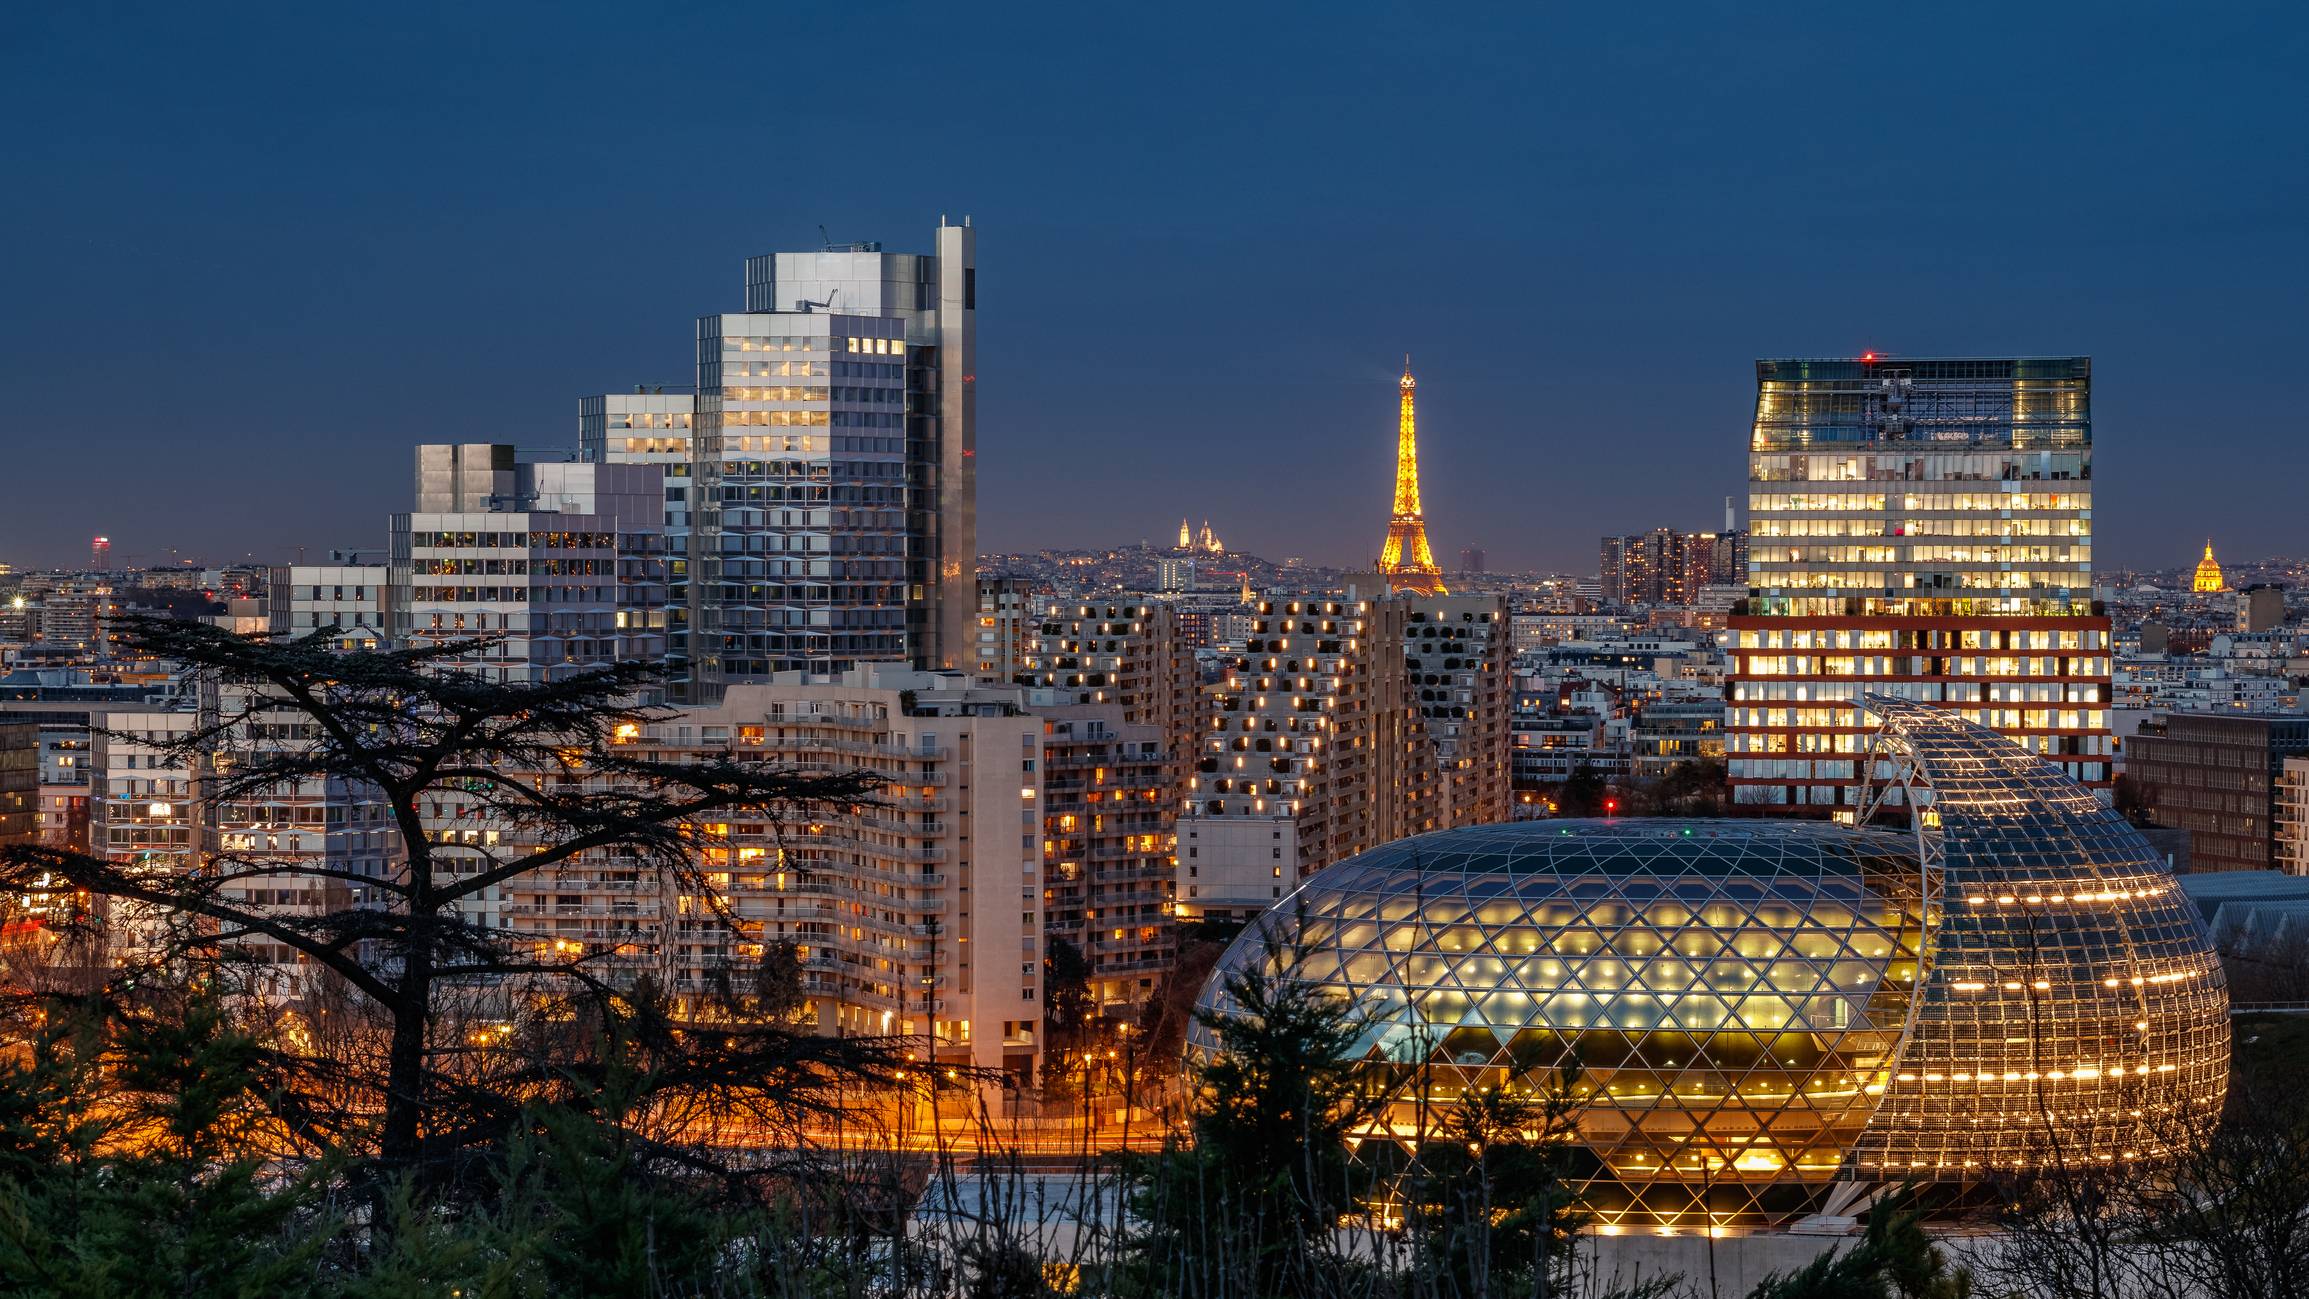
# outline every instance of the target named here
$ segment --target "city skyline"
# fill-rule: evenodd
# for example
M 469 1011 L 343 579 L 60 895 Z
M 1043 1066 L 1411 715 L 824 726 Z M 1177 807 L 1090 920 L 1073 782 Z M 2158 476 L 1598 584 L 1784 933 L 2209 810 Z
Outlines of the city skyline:
M 1190 510 L 1243 550 L 1347 568 L 1370 562 L 1391 467 L 1394 362 L 1418 356 L 1435 549 L 1482 546 L 1496 568 L 1586 570 L 1598 534 L 1709 526 L 1740 481 L 1754 360 L 1767 356 L 2090 354 L 2100 378 L 2102 566 L 2167 567 L 2212 540 L 2239 558 L 2294 550 L 2283 472 L 2300 444 L 2285 385 L 2263 360 L 2308 342 L 2285 289 L 2300 280 L 2301 143 L 2257 129 L 2284 117 L 2304 28 L 2289 16 L 2217 13 L 2178 31 L 2114 18 L 2081 33 L 2055 14 L 2006 15 L 1993 44 L 1953 24 L 1882 50 L 1864 30 L 1746 30 L 1727 15 L 1630 31 L 1525 17 L 1497 27 L 1239 15 L 1219 48 L 1162 25 L 1131 33 L 1134 60 L 1111 68 L 1004 14 L 975 20 L 904 5 L 888 17 L 986 74 L 947 123 L 952 145 L 895 168 L 827 167 L 835 143 L 795 145 L 814 182 L 742 167 L 706 201 L 669 202 L 653 177 L 723 160 L 762 138 L 740 98 L 588 97 L 556 70 L 616 58 L 619 80 L 664 85 L 704 31 L 761 22 L 708 8 L 643 24 L 514 17 L 250 19 L 43 13 L 19 21 L 5 96 L 22 135 L 22 204 L 0 218 L 11 244 L 42 251 L 19 266 L 4 327 L 18 474 L 52 485 L 0 520 L 0 556 L 21 565 L 72 564 L 103 531 L 120 557 L 292 558 L 295 545 L 375 548 L 416 444 L 453 440 L 568 447 L 580 397 L 691 380 L 694 313 L 733 298 L 738 258 L 862 238 L 908 248 L 940 213 L 976 215 L 990 290 L 983 361 L 981 551 L 1162 540 Z M 916 113 L 904 96 L 805 106 L 847 72 L 798 60 L 787 133 L 805 139 L 840 120 L 894 140 Z M 1964 94 L 1907 101 L 1874 93 L 1884 66 L 1961 68 Z M 342 50 L 327 72 L 276 66 L 267 51 L 318 39 Z M 1245 449 L 1304 489 L 1275 497 L 1262 474 L 1210 472 Z M 781 15 L 781 41 L 840 40 L 836 17 Z M 1269 85 L 1176 104 L 1175 85 Z M 67 92 L 101 66 L 109 94 L 92 103 Z M 91 439 L 118 452 L 103 475 L 79 461 Z M 2040 146 L 2004 147 L 2017 120 Z M 2157 80 L 2122 75 L 2156 56 Z M 263 508 L 216 507 L 240 491 Z

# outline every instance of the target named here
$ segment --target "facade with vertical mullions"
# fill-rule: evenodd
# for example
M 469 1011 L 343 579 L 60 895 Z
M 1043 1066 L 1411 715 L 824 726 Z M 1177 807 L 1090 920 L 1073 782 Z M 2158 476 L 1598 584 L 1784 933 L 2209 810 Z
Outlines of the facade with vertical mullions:
M 580 459 L 595 464 L 649 464 L 658 466 L 663 476 L 666 596 L 662 617 L 656 621 L 665 629 L 668 687 L 686 697 L 688 683 L 689 533 L 692 510 L 692 438 L 695 398 L 688 390 L 668 394 L 661 387 L 655 391 L 598 395 L 580 399 Z
M 692 698 L 709 701 L 729 685 L 788 670 L 837 671 L 859 661 L 908 660 L 924 668 L 969 670 L 975 612 L 975 235 L 966 220 L 960 227 L 940 222 L 934 255 L 887 253 L 871 242 L 752 257 L 745 264 L 745 312 L 700 319 L 689 572 Z
M 1825 814 L 1853 805 L 1860 785 L 1859 756 L 1869 729 L 1852 704 L 1863 689 L 1945 706 L 2000 732 L 2105 796 L 2112 783 L 2109 623 L 2092 600 L 2092 461 L 2089 358 L 1869 358 L 1859 360 L 1761 360 L 1750 455 L 1749 600 L 1728 621 L 1732 667 L 1726 734 L 1734 803 L 1744 810 Z
M 2154 823 L 2189 834 L 2190 869 L 2197 871 L 2264 870 L 2277 865 L 2276 828 L 2279 788 L 2287 758 L 2309 753 L 2309 716 L 2241 713 L 2173 713 L 2127 740 L 2127 773 Z
M 762 312 L 711 316 L 700 319 L 693 480 L 700 499 L 691 535 L 692 663 L 704 699 L 730 684 L 788 671 L 832 672 L 860 662 L 909 658 L 905 323 L 900 320 L 819 312 Z

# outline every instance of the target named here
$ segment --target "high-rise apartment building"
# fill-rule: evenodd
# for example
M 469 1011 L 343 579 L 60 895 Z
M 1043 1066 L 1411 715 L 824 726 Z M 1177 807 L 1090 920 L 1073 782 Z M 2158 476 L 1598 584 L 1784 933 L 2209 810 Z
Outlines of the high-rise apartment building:
M 1349 596 L 1282 598 L 1257 603 L 1223 681 L 1203 695 L 1198 759 L 1179 826 L 1178 914 L 1189 917 L 1248 918 L 1290 890 L 1299 878 L 1365 848 L 1431 830 L 1511 820 L 1514 706 L 1508 609 L 1502 597 L 1396 594 L 1361 599 Z
M 1436 829 L 1507 821 L 1512 815 L 1511 760 L 1514 693 L 1509 609 L 1504 598 L 1492 596 L 1440 596 L 1415 600 L 1406 622 L 1404 648 L 1410 688 L 1432 747 L 1438 775 L 1432 826 Z
M 1697 604 L 1705 586 L 1746 581 L 1747 539 L 1743 532 L 1683 533 L 1659 527 L 1645 533 L 1602 538 L 1600 553 L 1601 599 L 1612 604 L 1687 605 Z
M 1262 600 L 1253 608 L 1249 629 L 1218 687 L 1207 693 L 1197 766 L 1177 828 L 1180 853 L 1176 909 L 1183 918 L 1235 919 L 1252 917 L 1288 892 L 1307 874 L 1365 849 L 1435 826 L 1438 772 L 1405 648 L 1413 597 L 1346 598 L 1315 596 Z
M 708 898 L 671 890 L 633 859 L 598 853 L 507 883 L 506 923 L 544 948 L 586 953 L 605 974 L 653 973 L 694 1013 L 711 1018 L 714 996 L 745 989 L 770 945 L 792 944 L 800 966 L 803 1023 L 827 1034 L 909 1036 L 920 1059 L 992 1068 L 1031 1080 L 1041 1052 L 1043 721 L 1023 710 L 1018 687 L 976 685 L 960 674 L 924 673 L 899 664 L 867 664 L 834 677 L 794 674 L 728 689 L 716 705 L 679 708 L 623 739 L 640 756 L 669 763 L 708 757 L 753 760 L 806 773 L 872 771 L 885 782 L 873 801 L 781 824 L 767 814 L 699 825 Z M 724 906 L 734 926 L 709 913 Z
M 653 391 L 590 396 L 580 400 L 579 425 L 580 459 L 595 464 L 647 464 L 657 466 L 663 475 L 666 596 L 662 617 L 669 688 L 679 697 L 687 697 L 689 677 L 689 539 L 694 503 L 692 486 L 695 395 L 685 390 L 668 394 L 661 386 Z
M 1197 731 L 1194 660 L 1168 603 L 1123 601 L 1072 604 L 1040 619 L 1017 680 L 1044 728 L 1044 903 L 1047 935 L 1074 943 L 1089 963 L 1092 996 L 1102 1006 L 1121 1007 L 1145 1001 L 1175 950 L 1176 821 Z
M 183 872 L 194 867 L 199 816 L 193 800 L 193 768 L 168 749 L 191 733 L 199 718 L 190 710 L 158 709 L 108 709 L 96 719 L 91 758 L 89 805 L 91 852 L 125 868 L 160 874 Z M 117 958 L 148 949 L 166 915 L 143 904 L 116 900 L 106 908 Z
M 1827 812 L 1854 804 L 1863 778 L 1858 762 L 1872 729 L 1853 709 L 1859 693 L 1873 691 L 1947 706 L 2008 736 L 2089 786 L 2106 791 L 2111 781 L 2109 622 L 2092 603 L 2092 454 L 2089 358 L 1920 359 L 1867 357 L 1857 360 L 1761 360 L 1750 454 L 1749 599 L 1728 621 L 1732 662 L 1726 744 L 1735 803 L 1743 809 Z
M 221 900 L 264 914 L 307 921 L 376 902 L 361 881 L 385 878 L 402 862 L 391 805 L 374 786 L 339 775 L 314 775 L 279 783 L 256 796 L 229 800 L 218 796 L 211 782 L 244 759 L 262 759 L 307 750 L 321 739 L 321 724 L 301 709 L 275 705 L 259 690 L 204 678 L 199 685 L 200 724 L 217 730 L 205 760 L 193 766 L 189 809 L 200 857 L 230 879 L 219 889 Z M 267 995 L 293 997 L 311 992 L 322 971 L 299 952 L 257 933 L 230 939 Z
M 877 243 L 750 257 L 745 264 L 745 312 L 700 318 L 692 479 L 696 499 L 690 545 L 692 694 L 708 700 L 729 684 L 793 669 L 826 673 L 863 660 L 910 660 L 923 667 L 969 670 L 975 609 L 975 234 L 966 223 L 940 226 L 934 255 L 885 253 Z
M 977 600 L 971 633 L 970 670 L 982 680 L 1008 683 L 1022 669 L 1036 624 L 1031 580 L 1013 576 L 996 576 L 977 579 Z
M 514 448 L 499 443 L 419 446 L 415 509 L 392 517 L 390 606 L 395 643 L 450 642 L 480 636 L 496 638 L 472 654 L 441 662 L 504 681 L 542 681 L 567 672 L 621 660 L 655 662 L 664 658 L 665 566 L 662 475 L 657 465 L 520 461 Z

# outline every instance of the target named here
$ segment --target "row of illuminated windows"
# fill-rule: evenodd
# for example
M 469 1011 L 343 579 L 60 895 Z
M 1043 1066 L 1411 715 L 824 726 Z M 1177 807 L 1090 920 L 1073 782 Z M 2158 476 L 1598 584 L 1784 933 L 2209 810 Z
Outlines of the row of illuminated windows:
M 1736 633 L 1734 647 L 1744 649 L 1849 650 L 1931 648 L 2037 650 L 2101 650 L 2107 647 L 2108 632 L 2101 629 L 2021 629 L 1981 628 L 1950 630 L 1903 630 L 1836 628 L 1743 629 Z
M 1995 452 L 1945 452 L 1916 455 L 1862 455 L 1806 453 L 1750 455 L 1751 478 L 1757 481 L 1857 482 L 1866 481 L 2057 481 L 2090 479 L 2090 454 L 2080 453 L 2021 456 Z
M 1764 680 L 1735 678 L 1731 684 L 1732 700 L 1815 702 L 1850 701 L 1865 692 L 1880 692 L 1920 702 L 1984 703 L 1984 689 L 2018 690 L 2021 683 L 1994 686 L 1977 681 L 1907 682 L 1882 682 L 1863 679 Z M 2050 702 L 2099 703 L 2105 685 L 2089 681 L 2080 683 L 2050 683 L 2074 692 L 2071 697 Z
M 1879 617 L 2085 617 L 2095 613 L 2089 594 L 2048 594 L 1990 596 L 1854 595 L 1803 597 L 1765 594 L 1752 597 L 1748 607 L 1754 615 L 1791 618 L 1860 616 Z
M 2049 681 L 2005 682 L 1953 681 L 1939 684 L 1935 692 L 1943 703 L 2021 706 L 2079 706 L 2098 710 L 2106 701 L 2100 697 L 2106 688 L 2095 680 L 2058 679 Z M 1826 702 L 1850 697 L 1851 687 L 1836 689 L 1815 682 L 1773 681 L 1741 678 L 1734 681 L 1731 698 L 1747 702 Z M 1856 682 L 1863 689 L 1880 689 L 1877 681 Z
M 747 353 L 762 352 L 795 352 L 816 353 L 834 351 L 833 339 L 822 336 L 762 336 L 754 337 L 725 335 L 722 340 L 723 350 Z M 903 339 L 846 337 L 842 341 L 841 351 L 851 355 L 877 355 L 903 358 L 906 346 Z
M 1987 511 L 2057 511 L 2090 510 L 2093 501 L 2089 489 L 2059 492 L 1980 492 L 1888 494 L 1880 491 L 1818 492 L 1800 493 L 1750 492 L 1750 513 L 1762 516 L 1782 512 L 1839 511 L 1848 513 L 1881 512 L 1894 508 L 1915 512 L 1977 513 Z
M 615 599 L 616 587 L 558 586 L 428 586 L 413 586 L 410 599 L 415 602 L 464 603 L 468 602 L 523 603 L 561 603 L 580 602 L 607 603 Z
M 510 532 L 471 532 L 423 531 L 412 534 L 412 545 L 418 548 L 611 549 L 617 538 L 611 533 L 560 531 Z
M 1865 676 L 1945 676 L 2094 678 L 2108 675 L 2108 660 L 2100 658 L 1960 656 L 1926 658 L 1907 656 L 1804 656 L 1750 655 L 1735 669 L 1743 676 L 1772 677 Z
M 1859 569 L 1828 572 L 1806 569 L 1756 571 L 1750 574 L 1754 587 L 1776 591 L 1811 589 L 1881 591 L 1914 590 L 2022 590 L 2044 587 L 2066 590 L 2090 585 L 2089 565 L 2075 568 L 1978 572 L 1919 573 L 1876 569 Z
M 1795 563 L 1957 563 L 1988 564 L 2031 563 L 2090 563 L 2090 544 L 2048 545 L 1859 545 L 1805 544 L 1751 546 L 1752 564 Z
M 830 362 L 819 359 L 798 358 L 773 361 L 748 362 L 740 360 L 723 361 L 722 371 L 725 378 L 791 378 L 830 377 Z
M 541 559 L 533 562 L 523 559 L 419 558 L 411 561 L 411 573 L 419 575 L 498 575 L 513 576 L 531 574 L 600 576 L 616 574 L 616 560 L 604 558 L 568 559 Z
M 803 427 L 903 428 L 904 415 L 896 412 L 831 412 L 823 410 L 775 410 L 771 411 L 725 411 L 718 417 L 722 427 Z
M 1997 729 L 2009 731 L 2105 731 L 2107 712 L 2096 708 L 2027 708 L 1965 707 L 1957 711 L 1968 720 Z M 1853 711 L 1847 707 L 1743 707 L 1735 705 L 1727 708 L 1728 726 L 1735 728 L 1807 728 L 1850 727 L 1855 724 Z M 1759 751 L 1756 744 L 1764 738 L 1737 734 L 1728 737 L 1728 747 L 1737 752 Z M 1775 751 L 1766 745 L 1760 751 Z
M 1810 537 L 2070 537 L 2089 538 L 2092 532 L 2089 518 L 2078 516 L 2051 518 L 1967 517 L 1893 520 L 1889 518 L 1807 517 L 1786 518 L 1757 518 L 1751 528 L 1751 538 Z

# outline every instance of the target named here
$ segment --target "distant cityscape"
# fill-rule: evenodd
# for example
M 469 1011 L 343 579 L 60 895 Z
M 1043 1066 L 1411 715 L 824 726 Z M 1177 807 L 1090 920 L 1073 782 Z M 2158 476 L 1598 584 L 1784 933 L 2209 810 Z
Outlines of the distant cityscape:
M 1371 410 L 1368 436 L 1396 440 L 1396 479 L 1331 507 L 1368 516 L 1374 560 L 1348 570 L 1230 548 L 1228 520 L 1185 515 L 1175 535 L 1091 549 L 978 554 L 976 419 L 976 235 L 968 220 L 939 223 L 923 253 L 858 243 L 746 258 L 739 309 L 698 316 L 695 384 L 580 396 L 568 446 L 415 445 L 406 509 L 283 563 L 117 567 L 103 534 L 80 569 L 0 574 L 0 834 L 161 872 L 192 872 L 221 845 L 348 881 L 394 872 L 375 791 L 333 783 L 254 803 L 202 799 L 199 773 L 174 747 L 214 706 L 192 675 L 123 647 L 127 616 L 204 621 L 256 639 L 306 639 L 340 652 L 432 647 L 432 667 L 507 686 L 558 681 L 619 662 L 655 665 L 652 718 L 615 736 L 635 757 L 680 766 L 736 755 L 797 770 L 869 770 L 893 798 L 823 812 L 800 838 L 771 822 L 712 825 L 705 861 L 727 928 L 698 927 L 690 899 L 644 888 L 631 860 L 588 856 L 460 902 L 472 922 L 622 979 L 658 978 L 685 1014 L 708 1015 L 717 968 L 790 947 L 801 968 L 802 1022 L 827 1035 L 918 1038 L 930 1061 L 1033 1084 L 1053 1069 L 1052 971 L 1075 970 L 1093 1016 L 1135 1024 L 1196 939 L 1254 923 L 1328 869 L 1426 835 L 1475 861 L 1493 828 L 1555 820 L 1610 848 L 1597 817 L 1776 818 L 1855 828 L 1878 816 L 1936 818 L 1922 784 L 1887 785 L 1893 732 L 1937 781 L 2009 750 L 2038 758 L 2012 788 L 2079 789 L 2144 833 L 2159 861 L 2112 856 L 2127 871 L 2254 875 L 2207 913 L 2225 956 L 2292 939 L 2309 883 L 2309 560 L 2191 554 L 2156 572 L 2096 569 L 2089 358 L 1893 358 L 1759 360 L 1745 486 L 1727 484 L 1720 528 L 1693 533 L 1632 516 L 1582 573 L 1492 572 L 1481 544 L 1436 556 L 1420 486 L 1417 377 L 1407 360 L 1393 410 Z M 503 827 L 452 800 L 424 806 L 428 838 L 481 861 Z M 285 947 L 248 945 L 282 996 L 308 995 L 318 971 Z M 237 900 L 298 915 L 328 904 L 310 892 L 271 888 Z M 1765 1195 L 1739 1214 L 1788 1219 Z

